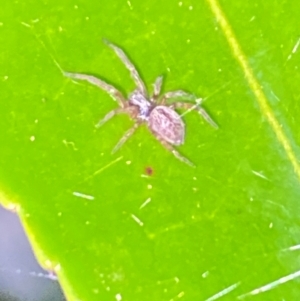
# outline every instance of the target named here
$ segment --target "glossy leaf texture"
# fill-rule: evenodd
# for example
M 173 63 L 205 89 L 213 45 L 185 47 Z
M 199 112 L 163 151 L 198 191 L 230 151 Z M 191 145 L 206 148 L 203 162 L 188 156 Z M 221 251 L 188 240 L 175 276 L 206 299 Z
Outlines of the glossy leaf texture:
M 1 91 L 0 116 L 0 178 L 1 202 L 5 207 L 14 209 L 20 217 L 40 263 L 56 273 L 68 300 L 232 300 L 237 299 L 260 300 L 295 300 L 299 297 L 300 189 L 299 145 L 300 51 L 298 2 L 282 1 L 277 2 L 253 1 L 234 2 L 222 1 L 98 1 L 27 1 L 5 2 L 0 13 L 0 87 Z M 134 123 L 125 115 L 118 115 L 98 129 L 94 126 L 103 116 L 118 106 L 106 93 L 84 82 L 72 81 L 62 75 L 62 70 L 92 74 L 114 85 L 126 95 L 135 88 L 128 72 L 113 52 L 101 41 L 104 37 L 123 48 L 137 67 L 149 90 L 158 74 L 164 76 L 163 91 L 182 89 L 204 99 L 203 105 L 219 126 L 218 130 L 211 127 L 195 112 L 181 112 L 186 126 L 186 142 L 177 149 L 197 166 L 192 168 L 178 160 L 160 144 L 145 126 L 139 129 L 116 154 L 110 152 L 123 134 Z

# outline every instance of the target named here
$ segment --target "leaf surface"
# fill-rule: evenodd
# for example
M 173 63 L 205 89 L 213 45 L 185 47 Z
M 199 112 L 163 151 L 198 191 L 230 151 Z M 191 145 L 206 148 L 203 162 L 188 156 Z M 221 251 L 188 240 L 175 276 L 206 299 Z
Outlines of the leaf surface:
M 0 15 L 0 56 L 1 64 L 0 85 L 2 96 L 0 115 L 0 177 L 1 201 L 4 206 L 17 210 L 40 262 L 44 267 L 55 271 L 68 300 L 213 300 L 217 299 L 294 300 L 299 296 L 299 263 L 298 259 L 299 233 L 299 118 L 299 16 L 296 3 L 281 2 L 271 3 L 247 1 L 236 3 L 205 1 L 104 1 L 73 2 L 65 0 L 37 3 L 29 1 L 5 3 Z M 137 67 L 149 90 L 157 75 L 164 75 L 163 91 L 183 89 L 205 99 L 203 105 L 220 127 L 216 131 L 194 111 L 183 115 L 186 126 L 186 142 L 177 149 L 197 166 L 192 168 L 179 161 L 158 142 L 145 126 L 139 129 L 118 152 L 112 155 L 111 150 L 133 122 L 125 115 L 116 116 L 97 130 L 94 126 L 103 116 L 118 106 L 106 93 L 84 82 L 74 82 L 62 75 L 62 70 L 93 74 L 115 86 L 127 95 L 134 89 L 134 84 L 123 64 L 102 41 L 104 37 L 121 46 Z

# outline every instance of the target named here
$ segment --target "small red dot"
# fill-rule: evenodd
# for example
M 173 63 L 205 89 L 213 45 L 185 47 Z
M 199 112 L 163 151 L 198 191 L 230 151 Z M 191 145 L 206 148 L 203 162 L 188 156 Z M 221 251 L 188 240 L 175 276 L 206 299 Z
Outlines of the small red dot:
M 145 174 L 146 174 L 150 176 L 153 174 L 153 169 L 152 168 L 148 166 L 148 167 L 145 168 Z

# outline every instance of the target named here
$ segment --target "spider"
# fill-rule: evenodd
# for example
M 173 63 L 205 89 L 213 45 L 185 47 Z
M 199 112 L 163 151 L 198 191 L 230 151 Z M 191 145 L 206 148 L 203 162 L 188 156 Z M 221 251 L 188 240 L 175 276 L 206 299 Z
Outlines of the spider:
M 157 77 L 153 85 L 153 93 L 149 95 L 145 85 L 138 72 L 133 64 L 122 49 L 105 39 L 104 43 L 108 45 L 116 54 L 121 60 L 129 71 L 136 85 L 135 90 L 129 95 L 127 100 L 118 89 L 102 80 L 92 75 L 77 73 L 64 72 L 64 75 L 72 79 L 84 80 L 100 88 L 105 91 L 118 103 L 119 107 L 106 114 L 95 126 L 99 127 L 116 115 L 122 113 L 127 113 L 135 122 L 133 126 L 128 130 L 125 133 L 113 149 L 112 153 L 116 152 L 136 130 L 141 124 L 146 123 L 150 131 L 161 143 L 167 150 L 171 151 L 176 158 L 189 165 L 194 167 L 194 164 L 178 152 L 173 146 L 177 146 L 184 143 L 185 127 L 180 115 L 174 109 L 181 108 L 192 110 L 197 110 L 209 124 L 216 128 L 218 127 L 205 110 L 200 105 L 202 99 L 196 99 L 196 105 L 189 102 L 179 101 L 168 103 L 168 100 L 174 98 L 181 98 L 190 99 L 191 97 L 195 99 L 194 95 L 181 90 L 171 91 L 160 95 L 163 80 L 162 76 Z

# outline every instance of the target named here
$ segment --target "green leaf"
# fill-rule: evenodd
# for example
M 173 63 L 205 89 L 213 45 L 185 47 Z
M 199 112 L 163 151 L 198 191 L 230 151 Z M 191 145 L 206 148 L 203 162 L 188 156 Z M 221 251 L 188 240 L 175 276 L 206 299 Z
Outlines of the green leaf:
M 282 2 L 273 3 L 246 1 L 239 3 L 208 1 L 159 1 L 71 2 L 66 0 L 37 2 L 28 0 L 21 2 L 6 2 L 0 13 L 0 57 L 1 63 L 0 86 L 2 97 L 0 115 L 0 183 L 2 204 L 18 212 L 41 265 L 56 272 L 68 300 L 213 300 L 217 299 L 296 300 L 300 294 L 299 284 L 300 266 L 298 258 L 300 230 L 299 217 L 299 117 L 299 24 L 298 3 Z M 62 75 L 62 70 L 93 74 L 115 86 L 128 95 L 134 88 L 134 84 L 123 64 L 102 41 L 104 37 L 123 48 L 137 67 L 149 90 L 157 75 L 164 75 L 163 91 L 183 89 L 205 99 L 203 105 L 220 127 L 217 131 L 193 111 L 183 116 L 186 127 L 186 142 L 177 149 L 197 166 L 192 168 L 177 159 L 161 145 L 145 126 L 139 129 L 118 152 L 112 155 L 111 151 L 123 134 L 134 123 L 125 115 L 117 116 L 97 130 L 94 126 L 103 116 L 118 106 L 106 93 L 85 82 L 74 82 Z

